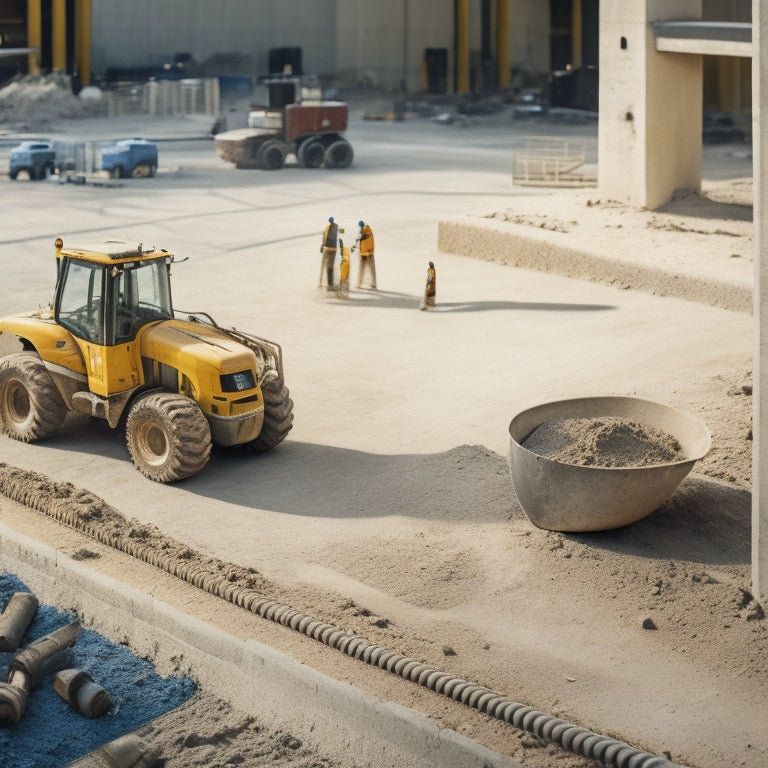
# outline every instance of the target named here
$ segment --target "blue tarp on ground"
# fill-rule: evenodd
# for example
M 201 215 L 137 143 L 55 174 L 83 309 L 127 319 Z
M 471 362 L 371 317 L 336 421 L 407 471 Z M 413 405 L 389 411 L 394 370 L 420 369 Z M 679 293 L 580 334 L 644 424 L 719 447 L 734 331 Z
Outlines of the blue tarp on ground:
M 100 746 L 135 730 L 148 722 L 178 706 L 193 695 L 196 687 L 192 679 L 180 677 L 161 678 L 150 662 L 136 657 L 127 647 L 110 642 L 94 631 L 83 629 L 68 653 L 63 668 L 72 667 L 84 670 L 100 685 L 108 691 L 113 702 L 113 708 L 99 718 L 89 719 L 79 714 L 53 690 L 53 681 L 55 670 L 45 676 L 30 696 L 25 716 L 17 726 L 0 722 L 0 765 L 4 768 L 59 768 L 87 754 Z M 60 611 L 53 607 L 41 605 L 23 641 L 22 646 L 76 620 L 76 615 Z M 0 613 L 4 610 L 13 593 L 31 591 L 15 576 L 0 572 Z M 7 666 L 13 654 L 0 652 L 0 682 L 7 682 Z

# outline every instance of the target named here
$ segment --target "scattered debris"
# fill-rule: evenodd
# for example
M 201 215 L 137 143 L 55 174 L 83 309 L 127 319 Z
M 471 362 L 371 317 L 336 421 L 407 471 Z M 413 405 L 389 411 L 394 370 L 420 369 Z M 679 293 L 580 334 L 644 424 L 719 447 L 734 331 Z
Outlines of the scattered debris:
M 37 599 L 31 592 L 18 592 L 13 594 L 8 604 L 0 617 L 0 651 L 9 652 L 15 651 L 19 646 L 36 613 L 39 603 Z
M 86 717 L 91 718 L 97 717 L 104 713 L 112 707 L 112 701 L 107 691 L 102 687 L 94 682 L 90 675 L 80 669 L 65 669 L 57 673 L 54 679 L 54 690 L 69 704 L 77 711 Z
M 642 620 L 642 628 L 646 630 L 657 630 L 658 628 L 654 621 L 649 617 Z
M 30 692 L 39 684 L 44 672 L 44 664 L 46 660 L 72 645 L 80 632 L 80 622 L 75 621 L 35 641 L 16 655 L 9 666 L 8 683 L 0 683 L 0 721 L 18 725 L 25 712 Z
M 81 119 L 106 115 L 106 104 L 102 101 L 90 99 L 81 99 L 72 92 L 71 78 L 61 73 L 53 73 L 48 75 L 27 75 L 16 78 L 0 90 L 0 125 L 17 130 L 35 130 L 63 119 Z

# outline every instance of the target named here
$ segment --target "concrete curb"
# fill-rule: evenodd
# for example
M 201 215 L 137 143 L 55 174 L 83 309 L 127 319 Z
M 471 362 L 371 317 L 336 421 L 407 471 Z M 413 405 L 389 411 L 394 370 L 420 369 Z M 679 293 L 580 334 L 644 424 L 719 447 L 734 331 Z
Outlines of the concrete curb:
M 518 763 L 434 722 L 425 716 L 395 703 L 382 701 L 346 683 L 339 682 L 257 641 L 242 641 L 108 576 L 98 574 L 57 550 L 0 524 L 0 568 L 19 576 L 42 602 L 77 611 L 85 625 L 115 642 L 127 643 L 135 653 L 154 658 L 161 647 L 163 656 L 184 658 L 184 665 L 195 670 L 195 678 L 202 687 L 273 728 L 282 728 L 289 719 L 292 732 L 321 751 L 336 750 L 358 767 L 395 768 L 520 768 Z
M 595 254 L 558 241 L 562 234 L 536 230 L 511 223 L 502 224 L 481 218 L 468 217 L 457 221 L 438 221 L 438 252 L 469 257 L 516 267 L 558 274 L 569 278 L 598 281 L 643 291 L 656 295 L 680 298 L 729 310 L 747 313 L 752 313 L 752 286 L 726 281 L 692 272 L 665 272 L 652 264 Z

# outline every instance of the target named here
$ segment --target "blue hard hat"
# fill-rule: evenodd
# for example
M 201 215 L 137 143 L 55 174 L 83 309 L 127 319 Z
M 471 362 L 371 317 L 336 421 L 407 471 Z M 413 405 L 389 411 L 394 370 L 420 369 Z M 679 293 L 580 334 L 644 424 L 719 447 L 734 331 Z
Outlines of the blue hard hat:
M 364 225 L 364 223 L 362 220 L 358 222 L 360 228 L 362 229 Z

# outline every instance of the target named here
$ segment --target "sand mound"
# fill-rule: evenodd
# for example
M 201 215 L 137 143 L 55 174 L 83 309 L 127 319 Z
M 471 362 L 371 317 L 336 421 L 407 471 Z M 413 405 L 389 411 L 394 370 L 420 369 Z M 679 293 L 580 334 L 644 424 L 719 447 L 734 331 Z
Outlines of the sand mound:
M 71 77 L 58 73 L 43 76 L 29 75 L 16 78 L 0 90 L 0 125 L 17 130 L 33 130 L 49 126 L 58 120 L 87 118 L 105 114 L 106 105 L 100 101 L 83 100 L 72 92 Z
M 599 418 L 577 418 L 547 421 L 535 429 L 522 444 L 529 450 L 539 455 L 564 463 L 585 466 L 616 467 L 639 467 L 683 461 L 685 457 L 676 438 L 666 433 L 619 417 L 603 417 Z

